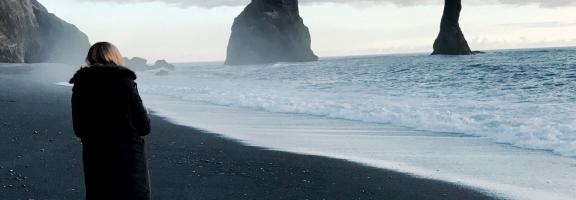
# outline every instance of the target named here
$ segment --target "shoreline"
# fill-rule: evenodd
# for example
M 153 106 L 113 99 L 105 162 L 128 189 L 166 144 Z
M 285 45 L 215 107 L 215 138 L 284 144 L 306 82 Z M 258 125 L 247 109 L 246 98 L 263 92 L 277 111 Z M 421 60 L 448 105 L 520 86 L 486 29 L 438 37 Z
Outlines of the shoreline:
M 185 101 L 172 98 L 145 95 L 152 110 L 175 124 L 202 129 L 247 145 L 284 152 L 338 159 L 386 170 L 412 175 L 418 177 L 457 184 L 496 195 L 500 198 L 511 199 L 550 199 L 565 200 L 572 199 L 574 183 L 570 182 L 576 161 L 547 152 L 523 149 L 509 145 L 495 143 L 486 138 L 458 134 L 418 131 L 378 124 L 292 114 L 274 113 Z
M 496 199 L 484 193 L 458 185 L 445 182 L 413 177 L 409 175 L 359 164 L 343 160 L 317 156 L 299 155 L 243 145 L 239 142 L 224 138 L 218 135 L 183 126 L 173 124 L 155 114 L 152 118 L 153 132 L 147 139 L 147 153 L 151 174 L 153 199 L 472 199 Z M 0 199 L 81 199 L 83 195 L 83 179 L 81 161 L 81 147 L 78 140 L 72 132 L 69 105 L 70 88 L 53 85 L 58 81 L 39 82 L 22 80 L 33 76 L 0 74 L 0 138 L 0 149 L 3 153 L 0 157 Z

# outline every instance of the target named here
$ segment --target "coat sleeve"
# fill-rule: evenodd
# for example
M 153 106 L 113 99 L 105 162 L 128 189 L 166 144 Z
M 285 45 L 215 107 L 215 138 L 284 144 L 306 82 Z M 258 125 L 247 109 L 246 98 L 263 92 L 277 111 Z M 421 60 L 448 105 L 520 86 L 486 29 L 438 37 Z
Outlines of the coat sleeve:
M 139 135 L 144 136 L 148 135 L 151 131 L 150 120 L 148 114 L 148 112 L 145 107 L 140 96 L 138 91 L 137 84 L 134 84 L 134 87 L 132 88 L 131 95 L 131 103 L 130 101 L 132 112 L 132 122 L 136 129 Z
M 77 86 L 74 86 L 72 95 L 71 99 L 72 111 L 72 116 L 73 126 L 74 132 L 77 137 L 82 138 L 83 136 L 83 127 L 85 127 L 84 122 L 83 123 L 84 118 L 81 113 L 83 113 L 82 108 L 79 103 L 81 98 L 81 93 L 77 90 Z

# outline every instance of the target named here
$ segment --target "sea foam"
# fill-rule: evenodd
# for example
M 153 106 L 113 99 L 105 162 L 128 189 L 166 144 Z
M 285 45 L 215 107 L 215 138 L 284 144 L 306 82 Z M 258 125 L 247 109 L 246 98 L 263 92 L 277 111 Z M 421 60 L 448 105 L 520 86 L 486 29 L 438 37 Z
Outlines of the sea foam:
M 312 63 L 241 66 L 200 66 L 179 68 L 177 73 L 162 77 L 144 73 L 141 77 L 141 88 L 145 94 L 166 96 L 184 101 L 192 101 L 273 112 L 303 114 L 331 118 L 386 124 L 418 130 L 464 134 L 489 138 L 493 141 L 530 149 L 548 150 L 564 156 L 576 157 L 576 78 L 576 48 L 493 52 L 474 56 L 443 56 L 409 55 L 341 58 L 328 59 Z

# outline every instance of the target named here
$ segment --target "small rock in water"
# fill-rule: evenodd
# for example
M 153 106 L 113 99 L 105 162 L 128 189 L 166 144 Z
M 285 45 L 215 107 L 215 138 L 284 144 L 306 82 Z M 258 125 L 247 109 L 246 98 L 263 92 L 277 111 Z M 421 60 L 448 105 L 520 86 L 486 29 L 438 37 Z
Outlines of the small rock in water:
M 162 68 L 173 71 L 175 70 L 175 66 L 171 64 L 170 64 L 165 60 L 158 60 L 158 62 L 157 60 L 153 66 L 150 67 L 154 69 Z
M 161 70 L 157 72 L 154 74 L 157 76 L 164 76 L 169 75 L 169 72 L 165 70 Z

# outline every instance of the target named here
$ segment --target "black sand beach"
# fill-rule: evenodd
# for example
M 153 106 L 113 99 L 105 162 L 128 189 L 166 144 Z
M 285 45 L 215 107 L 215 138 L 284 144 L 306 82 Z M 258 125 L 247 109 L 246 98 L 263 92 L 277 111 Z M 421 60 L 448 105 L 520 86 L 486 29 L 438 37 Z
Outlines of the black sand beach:
M 341 199 L 346 200 L 359 199 L 415 200 L 452 199 L 458 200 L 495 199 L 483 193 L 452 184 L 431 180 L 416 178 L 403 174 L 365 166 L 346 161 L 315 156 L 306 156 L 268 150 L 256 147 L 245 146 L 237 142 L 222 138 L 217 135 L 173 124 L 157 116 L 152 116 L 153 128 L 151 136 L 147 138 L 148 157 L 150 165 L 153 199 L 330 199 Z M 83 198 L 83 178 L 81 160 L 81 146 L 72 131 L 69 103 L 70 88 L 54 85 L 55 82 L 66 80 L 66 78 L 56 79 L 39 75 L 33 80 L 29 73 L 42 74 L 28 68 L 22 70 L 10 69 L 0 67 L 0 152 L 0 200 L 33 199 L 37 200 L 44 199 L 62 200 Z M 73 73 L 67 71 L 64 75 Z

